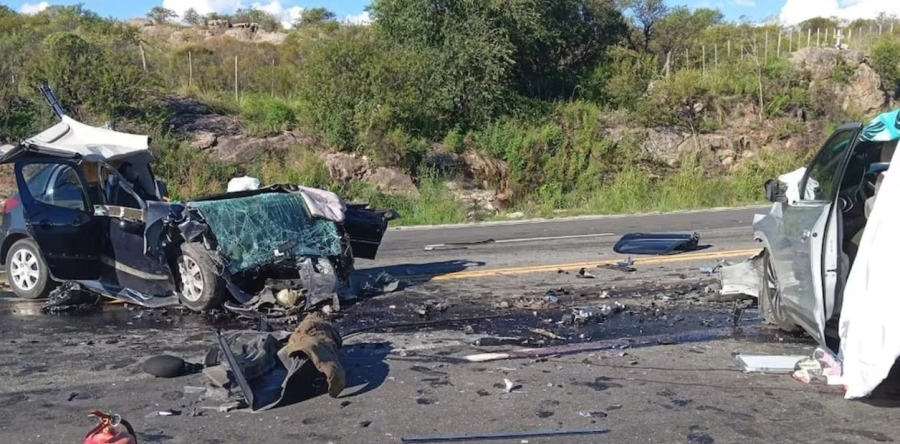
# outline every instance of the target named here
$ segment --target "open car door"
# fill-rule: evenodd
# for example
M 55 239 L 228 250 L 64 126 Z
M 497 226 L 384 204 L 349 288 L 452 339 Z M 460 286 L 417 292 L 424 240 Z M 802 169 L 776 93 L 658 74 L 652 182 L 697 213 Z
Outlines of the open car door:
M 858 139 L 862 124 L 849 124 L 841 127 L 833 134 L 809 165 L 799 185 L 800 199 L 784 206 L 782 220 L 782 238 L 777 240 L 777 246 L 772 244 L 773 266 L 780 282 L 783 308 L 802 327 L 821 344 L 825 344 L 825 324 L 830 316 L 838 276 L 841 251 L 839 239 L 840 213 L 835 204 L 839 190 L 843 171 Z
M 392 211 L 381 211 L 369 209 L 365 204 L 359 205 L 349 204 L 346 212 L 344 225 L 349 238 L 354 257 L 374 260 L 388 226 L 389 221 L 396 218 L 396 214 Z
M 28 156 L 18 156 L 15 165 L 16 180 L 28 230 L 41 250 L 52 276 L 58 280 L 96 280 L 100 274 L 100 222 L 93 215 L 93 207 L 86 181 L 76 162 L 49 156 L 32 155 Z

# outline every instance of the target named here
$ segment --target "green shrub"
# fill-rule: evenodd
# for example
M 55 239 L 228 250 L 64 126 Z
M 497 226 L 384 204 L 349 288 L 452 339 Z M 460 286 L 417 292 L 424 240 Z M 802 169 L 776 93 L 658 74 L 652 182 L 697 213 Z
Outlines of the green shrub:
M 872 49 L 870 58 L 873 69 L 881 76 L 883 89 L 890 91 L 895 91 L 900 93 L 900 42 L 889 37 L 885 37 L 880 40 Z

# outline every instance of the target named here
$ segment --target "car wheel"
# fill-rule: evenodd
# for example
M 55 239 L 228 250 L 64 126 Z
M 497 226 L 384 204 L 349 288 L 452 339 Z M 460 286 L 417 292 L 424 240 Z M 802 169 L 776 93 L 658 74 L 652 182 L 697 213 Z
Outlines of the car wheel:
M 224 298 L 224 280 L 216 272 L 216 266 L 206 250 L 201 244 L 193 243 L 185 243 L 181 245 L 182 255 L 177 259 L 177 263 L 180 280 L 180 290 L 179 297 L 182 303 L 193 311 L 204 311 L 219 308 Z
M 769 251 L 765 250 L 763 257 L 763 270 L 758 303 L 760 312 L 765 322 L 776 326 L 780 329 L 787 331 L 795 331 L 799 328 L 790 319 L 784 311 L 777 279 L 770 257 Z
M 30 237 L 19 240 L 12 245 L 7 254 L 6 263 L 6 272 L 9 283 L 16 296 L 27 299 L 35 299 L 46 298 L 55 286 L 49 275 L 49 270 L 37 244 Z

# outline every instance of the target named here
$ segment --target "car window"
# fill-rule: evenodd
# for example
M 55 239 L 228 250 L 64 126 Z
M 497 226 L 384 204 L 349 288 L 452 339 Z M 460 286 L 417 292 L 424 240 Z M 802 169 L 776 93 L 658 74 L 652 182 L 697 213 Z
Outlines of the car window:
M 73 167 L 65 164 L 30 164 L 23 167 L 22 172 L 28 184 L 29 192 L 35 200 L 48 205 L 84 211 L 88 211 L 84 190 L 77 174 Z M 37 171 L 33 175 L 29 176 L 29 172 Z
M 839 132 L 832 137 L 817 155 L 807 171 L 807 175 L 800 189 L 803 194 L 800 199 L 808 200 L 831 200 L 837 192 L 838 170 L 852 139 L 857 134 L 855 130 L 850 129 Z M 808 191 L 813 191 L 813 195 L 809 195 Z

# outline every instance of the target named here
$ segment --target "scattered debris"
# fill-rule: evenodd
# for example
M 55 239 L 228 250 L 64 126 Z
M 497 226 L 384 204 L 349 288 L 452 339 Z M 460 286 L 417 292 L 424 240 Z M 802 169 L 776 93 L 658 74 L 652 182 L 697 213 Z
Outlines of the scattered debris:
M 765 355 L 737 355 L 736 360 L 744 372 L 781 373 L 790 373 L 794 371 L 797 363 L 807 358 L 803 356 L 787 356 Z
M 512 381 L 508 379 L 503 379 L 504 385 L 504 392 L 508 394 L 512 392 L 512 391 L 522 387 L 519 385 L 515 385 Z
M 85 444 L 104 444 L 108 443 L 125 444 L 137 444 L 137 435 L 129 422 L 123 419 L 118 414 L 107 414 L 97 410 L 91 410 L 90 415 L 97 418 L 100 421 L 87 433 L 83 442 Z
M 807 384 L 814 383 L 828 385 L 842 385 L 843 381 L 842 377 L 843 371 L 841 364 L 834 355 L 827 350 L 820 347 L 814 351 L 812 357 L 802 360 L 796 364 L 796 370 L 792 373 L 792 377 L 796 380 Z
M 181 410 L 168 409 L 170 410 L 164 410 L 156 412 L 157 417 L 158 416 L 177 416 L 181 414 Z
M 567 430 L 555 430 L 520 432 L 509 432 L 491 433 L 471 435 L 453 435 L 433 436 L 411 437 L 402 437 L 400 441 L 407 443 L 457 442 L 464 441 L 491 440 L 503 440 L 542 437 L 579 435 L 602 434 L 610 432 L 606 429 L 569 429 Z
M 469 246 L 474 246 L 478 245 L 491 244 L 497 242 L 493 239 L 486 239 L 488 240 L 470 242 L 450 243 L 446 243 L 427 245 L 424 248 L 425 251 L 443 251 L 465 249 Z
M 588 272 L 587 272 L 585 268 L 581 268 L 578 273 L 579 274 L 575 277 L 586 279 L 592 279 L 596 278 L 596 276 Z
M 559 298 L 556 294 L 556 293 L 551 290 L 550 290 L 543 296 L 543 300 L 549 302 L 553 303 L 557 303 L 559 302 Z
M 144 372 L 153 376 L 164 378 L 173 378 L 185 375 L 196 373 L 202 370 L 203 366 L 198 364 L 189 363 L 178 357 L 170 355 L 158 355 L 148 359 L 141 364 L 141 367 Z
M 605 304 L 601 306 L 577 307 L 572 308 L 573 322 L 577 324 L 582 325 L 590 321 L 600 318 L 605 318 L 625 310 L 626 306 L 617 301 L 612 304 Z
M 360 427 L 365 428 L 369 427 L 371 425 L 372 421 L 365 420 L 367 421 L 362 421 L 359 423 Z
M 222 404 L 217 408 L 218 412 L 223 413 L 231 412 L 240 408 L 242 404 L 238 401 L 233 401 Z
M 550 331 L 545 329 L 531 328 L 528 330 L 535 334 L 546 337 L 552 339 L 561 340 L 565 340 L 566 338 Z
M 72 313 L 82 313 L 97 310 L 103 298 L 99 295 L 85 290 L 76 282 L 69 281 L 62 284 L 53 290 L 49 295 L 47 300 L 42 306 L 40 310 L 42 314 L 52 314 L 65 312 Z
M 700 237 L 699 233 L 695 233 L 690 234 L 668 233 L 630 233 L 623 236 L 613 247 L 613 251 L 620 254 L 636 254 L 663 255 L 697 250 Z
M 759 297 L 759 286 L 762 281 L 763 265 L 762 257 L 765 250 L 759 250 L 761 251 L 748 259 L 737 264 L 731 264 L 727 262 L 723 262 L 719 269 L 721 287 L 720 294 L 724 296 L 727 295 L 745 295 L 757 298 Z
M 579 415 L 586 418 L 604 418 L 608 416 L 608 414 L 604 412 L 600 411 L 581 411 L 580 410 Z
M 625 261 L 619 261 L 614 264 L 604 264 L 598 265 L 598 268 L 601 268 L 613 270 L 627 272 L 633 272 L 637 270 L 633 266 L 634 262 L 630 255 L 629 255 Z

